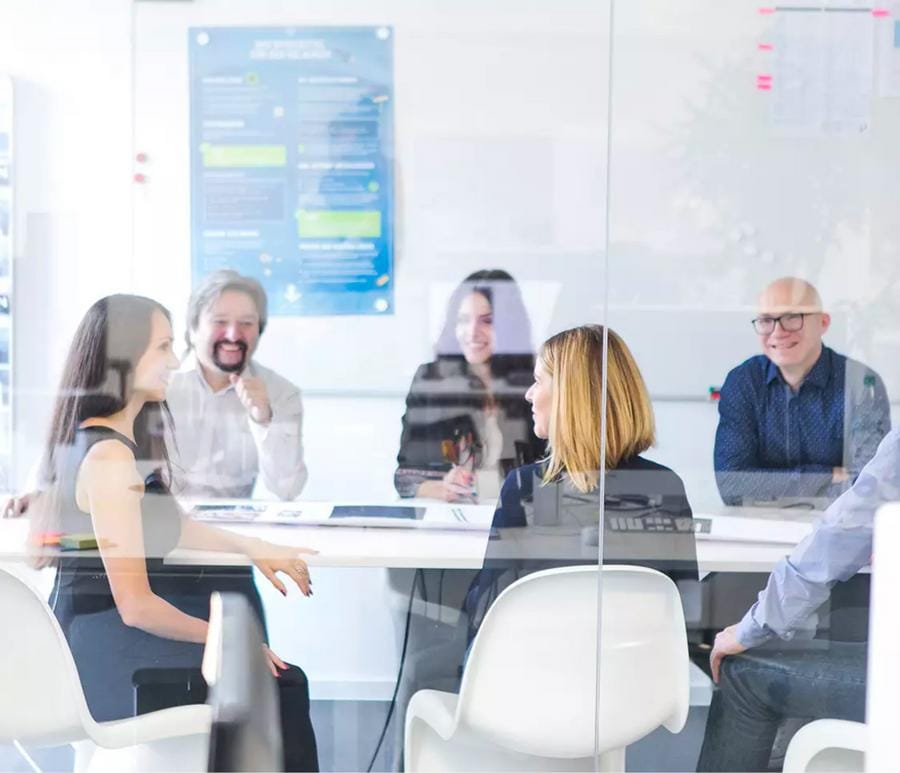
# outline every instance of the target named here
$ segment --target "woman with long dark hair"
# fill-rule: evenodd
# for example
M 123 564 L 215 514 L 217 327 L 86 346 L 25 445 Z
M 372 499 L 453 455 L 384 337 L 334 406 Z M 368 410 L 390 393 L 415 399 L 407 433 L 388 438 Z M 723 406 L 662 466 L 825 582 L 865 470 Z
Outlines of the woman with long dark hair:
M 153 669 L 199 669 L 207 628 L 210 594 L 215 590 L 237 592 L 247 597 L 265 628 L 261 601 L 249 571 L 163 565 L 165 556 L 176 547 L 243 553 L 284 595 L 287 590 L 276 573 L 286 573 L 306 596 L 311 594 L 308 569 L 300 554 L 311 551 L 274 545 L 195 522 L 183 516 L 168 489 L 170 477 L 166 440 L 169 417 L 165 397 L 170 375 L 177 367 L 169 312 L 154 300 L 134 295 L 112 295 L 94 303 L 77 329 L 66 361 L 45 451 L 43 477 L 51 486 L 35 503 L 32 527 L 37 563 L 48 563 L 48 555 L 41 555 L 42 532 L 53 531 L 94 537 L 99 549 L 100 559 L 65 555 L 57 560 L 58 570 L 50 603 L 70 645 L 92 715 L 101 722 L 133 715 L 141 671 L 153 686 Z M 316 770 L 318 766 L 314 732 L 309 717 L 308 685 L 301 669 L 287 665 L 266 647 L 265 657 L 279 684 L 286 770 Z
M 503 270 L 481 270 L 470 275 L 452 292 L 443 328 L 435 347 L 435 359 L 417 369 L 406 402 L 395 483 L 399 495 L 425 497 L 454 501 L 496 496 L 504 469 L 533 461 L 541 455 L 544 446 L 531 429 L 530 408 L 523 398 L 534 364 L 529 318 L 520 291 L 512 276 Z

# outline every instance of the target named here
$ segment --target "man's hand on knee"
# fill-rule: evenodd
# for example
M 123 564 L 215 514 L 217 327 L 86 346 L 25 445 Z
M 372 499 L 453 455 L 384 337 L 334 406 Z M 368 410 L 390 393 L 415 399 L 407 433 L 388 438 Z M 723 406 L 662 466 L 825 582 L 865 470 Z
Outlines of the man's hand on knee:
M 729 655 L 737 655 L 747 650 L 737 639 L 737 631 L 738 625 L 734 624 L 720 631 L 716 636 L 713 648 L 710 654 L 710 663 L 713 681 L 718 685 L 719 679 L 719 673 L 722 660 Z

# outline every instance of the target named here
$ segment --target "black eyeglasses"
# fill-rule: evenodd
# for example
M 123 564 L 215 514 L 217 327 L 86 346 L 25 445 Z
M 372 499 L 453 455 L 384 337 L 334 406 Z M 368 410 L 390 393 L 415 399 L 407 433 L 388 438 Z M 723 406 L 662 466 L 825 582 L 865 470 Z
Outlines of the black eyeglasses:
M 822 312 L 809 312 L 807 313 L 787 313 L 777 317 L 763 316 L 754 319 L 750 322 L 758 335 L 768 335 L 774 332 L 776 324 L 780 324 L 784 332 L 796 332 L 802 329 L 804 324 L 804 317 Z

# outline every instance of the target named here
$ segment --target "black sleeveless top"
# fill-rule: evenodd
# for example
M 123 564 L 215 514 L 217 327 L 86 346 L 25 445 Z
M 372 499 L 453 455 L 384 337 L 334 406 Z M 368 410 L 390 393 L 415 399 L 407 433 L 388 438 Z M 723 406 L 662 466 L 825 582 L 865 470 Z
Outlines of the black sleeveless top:
M 97 551 L 64 553 L 60 560 L 50 604 L 68 640 L 92 715 L 100 722 L 132 716 L 135 708 L 137 671 L 160 669 L 199 669 L 203 645 L 158 636 L 125 623 L 116 608 L 107 574 Z M 228 567 L 166 564 L 164 558 L 179 543 L 182 514 L 158 472 L 145 476 L 145 492 L 140 504 L 146 569 L 151 591 L 187 615 L 208 620 L 210 594 L 216 591 L 243 594 L 255 611 L 265 634 L 265 617 L 250 566 Z M 87 453 L 98 441 L 115 440 L 135 450 L 133 442 L 107 427 L 92 427 L 79 430 L 72 445 L 58 450 L 56 468 L 61 527 L 67 533 L 93 534 L 91 515 L 79 510 L 75 497 L 78 472 Z M 142 478 L 149 463 L 136 460 Z M 131 474 L 121 484 L 130 486 Z M 122 474 L 111 469 L 109 475 Z
M 168 596 L 173 589 L 169 587 L 174 579 L 171 567 L 164 568 L 163 558 L 179 543 L 181 529 L 180 510 L 157 470 L 148 474 L 145 479 L 145 491 L 141 504 L 144 550 L 148 577 L 152 589 L 157 595 Z M 74 615 L 101 611 L 115 606 L 105 568 L 99 556 L 73 553 L 62 556 L 58 563 L 56 585 L 51 603 L 65 632 Z M 91 515 L 81 510 L 76 502 L 76 486 L 78 474 L 85 457 L 96 443 L 107 440 L 119 441 L 136 453 L 136 446 L 130 439 L 108 427 L 93 426 L 79 429 L 71 446 L 57 449 L 56 476 L 61 531 L 65 534 L 94 534 Z

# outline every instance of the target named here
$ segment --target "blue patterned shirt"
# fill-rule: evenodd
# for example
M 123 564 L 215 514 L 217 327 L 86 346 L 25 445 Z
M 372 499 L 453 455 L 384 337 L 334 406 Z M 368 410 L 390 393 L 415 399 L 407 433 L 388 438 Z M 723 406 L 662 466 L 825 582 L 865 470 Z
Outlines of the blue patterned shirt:
M 746 647 L 754 647 L 777 637 L 788 641 L 799 633 L 810 634 L 815 631 L 817 609 L 828 599 L 832 586 L 839 581 L 846 581 L 871 562 L 874 515 L 882 504 L 900 500 L 900 429 L 890 432 L 880 445 L 875 456 L 864 468 L 851 488 L 831 505 L 816 524 L 812 533 L 775 567 L 757 601 L 745 615 L 737 629 L 737 640 Z
M 723 501 L 730 506 L 789 497 L 826 497 L 832 500 L 841 494 L 873 455 L 880 441 L 890 429 L 890 408 L 886 390 L 879 375 L 866 366 L 823 346 L 821 355 L 795 393 L 784 380 L 777 366 L 763 354 L 750 358 L 729 373 L 721 392 L 714 458 L 717 485 Z M 845 467 L 851 478 L 847 484 L 832 483 L 834 467 Z

